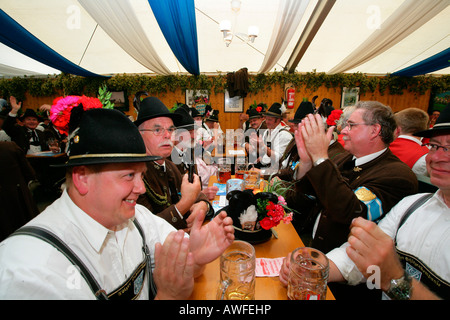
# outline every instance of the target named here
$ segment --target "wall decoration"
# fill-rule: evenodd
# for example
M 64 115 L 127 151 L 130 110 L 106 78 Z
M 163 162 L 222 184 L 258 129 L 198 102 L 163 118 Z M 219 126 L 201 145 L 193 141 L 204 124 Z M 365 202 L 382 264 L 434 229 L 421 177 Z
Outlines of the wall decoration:
M 229 96 L 228 90 L 225 90 L 224 97 L 224 111 L 227 112 L 231 112 L 242 113 L 244 110 L 244 98 L 242 98 L 238 96 L 231 98 Z
M 342 91 L 341 108 L 343 109 L 346 107 L 355 105 L 359 100 L 359 96 L 360 88 L 358 87 L 354 87 L 350 88 L 346 87 L 343 87 Z
M 197 109 L 197 110 L 202 116 L 205 112 L 205 107 L 210 103 L 209 100 L 209 95 L 207 90 L 186 90 L 186 95 L 185 104 L 189 106 L 189 107 L 193 107 Z

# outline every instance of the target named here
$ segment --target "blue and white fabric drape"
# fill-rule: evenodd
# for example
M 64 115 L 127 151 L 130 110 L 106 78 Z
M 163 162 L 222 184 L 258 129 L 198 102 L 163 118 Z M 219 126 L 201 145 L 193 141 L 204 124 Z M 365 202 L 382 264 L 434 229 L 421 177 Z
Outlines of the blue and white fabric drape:
M 419 62 L 413 65 L 396 72 L 391 75 L 395 76 L 408 76 L 412 77 L 413 76 L 426 74 L 434 71 L 450 67 L 450 48 L 446 48 L 448 49 L 442 51 L 435 55 L 429 58 Z
M 106 33 L 125 51 L 138 62 L 150 70 L 158 74 L 167 75 L 171 74 L 171 72 L 160 58 L 145 33 L 129 1 L 131 0 L 77 0 L 81 5 Z
M 328 72 L 331 74 L 342 73 L 357 67 L 379 55 L 392 47 L 410 35 L 446 8 L 449 4 L 448 0 L 441 1 L 429 0 L 406 0 L 380 27 L 355 50 L 342 61 Z
M 44 64 L 64 72 L 87 77 L 98 77 L 101 76 L 84 69 L 73 63 L 59 54 L 29 32 L 2 10 L 0 8 L 0 41 L 9 47 L 23 54 Z
M 194 0 L 148 0 L 159 26 L 175 56 L 178 60 L 189 73 L 196 75 L 200 75 L 198 47 L 197 32 L 195 10 Z

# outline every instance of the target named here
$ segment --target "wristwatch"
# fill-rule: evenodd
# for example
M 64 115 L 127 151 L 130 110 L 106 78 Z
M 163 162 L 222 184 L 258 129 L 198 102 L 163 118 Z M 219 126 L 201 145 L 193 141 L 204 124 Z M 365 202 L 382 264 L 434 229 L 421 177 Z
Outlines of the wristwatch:
M 323 162 L 327 160 L 328 159 L 322 158 L 320 158 L 313 162 L 314 167 L 317 166 Z
M 390 282 L 390 286 L 387 292 L 386 293 L 391 299 L 398 300 L 408 300 L 411 298 L 412 284 L 412 278 L 405 271 L 404 275 L 400 278 L 398 279 L 392 279 Z

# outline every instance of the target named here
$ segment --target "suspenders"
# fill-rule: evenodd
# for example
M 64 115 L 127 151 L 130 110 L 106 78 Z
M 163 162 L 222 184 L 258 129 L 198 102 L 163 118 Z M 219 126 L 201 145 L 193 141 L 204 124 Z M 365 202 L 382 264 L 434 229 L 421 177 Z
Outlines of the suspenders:
M 79 267 L 80 274 L 81 274 L 98 300 L 109 300 L 108 295 L 100 286 L 92 274 L 82 261 L 78 257 L 64 242 L 51 232 L 43 228 L 35 226 L 25 226 L 14 232 L 11 236 L 18 235 L 27 235 L 36 237 L 52 245 L 65 255 L 72 264 Z M 150 252 L 146 243 L 144 233 L 136 218 L 134 219 L 134 223 L 143 239 L 143 245 L 142 249 L 145 256 L 146 274 L 149 281 L 149 295 L 152 300 L 156 295 L 156 286 L 153 280 L 152 273 L 151 259 Z

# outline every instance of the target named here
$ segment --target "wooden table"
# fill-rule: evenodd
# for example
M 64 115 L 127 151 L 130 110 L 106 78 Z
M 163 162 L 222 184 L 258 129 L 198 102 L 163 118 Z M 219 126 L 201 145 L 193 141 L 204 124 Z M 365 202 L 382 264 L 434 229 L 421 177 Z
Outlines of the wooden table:
M 304 246 L 300 238 L 292 225 L 281 223 L 275 229 L 279 238 L 272 237 L 269 241 L 254 245 L 256 256 L 258 258 L 275 258 L 284 257 L 298 247 Z M 195 284 L 193 293 L 190 298 L 194 300 L 216 300 L 216 295 L 219 283 L 219 279 L 220 275 L 219 270 L 220 258 L 219 258 L 207 265 L 203 274 L 195 280 Z M 287 288 L 283 287 L 278 277 L 256 277 L 255 300 L 287 300 Z M 328 287 L 326 299 L 331 300 L 335 299 Z M 211 178 L 210 185 L 218 180 Z
M 244 147 L 233 145 L 225 145 L 224 148 L 224 152 L 220 151 L 219 153 L 217 149 L 218 148 L 214 148 L 211 153 L 211 156 L 215 158 L 225 158 L 223 157 L 230 158 L 235 158 L 242 157 L 242 158 L 246 157 L 246 151 Z

